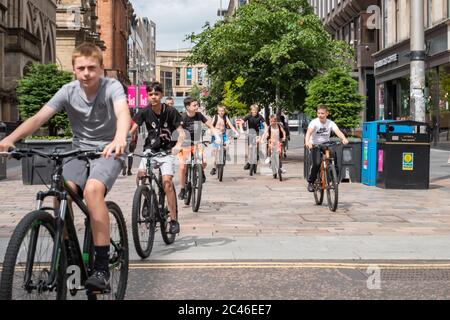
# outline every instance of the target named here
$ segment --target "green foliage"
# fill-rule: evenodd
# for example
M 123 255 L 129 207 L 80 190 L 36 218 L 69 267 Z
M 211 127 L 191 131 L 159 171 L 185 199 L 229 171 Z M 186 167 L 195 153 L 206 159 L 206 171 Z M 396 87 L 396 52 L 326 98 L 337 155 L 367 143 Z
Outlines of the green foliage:
M 216 23 L 213 27 L 206 25 L 200 34 L 191 34 L 188 38 L 195 44 L 187 61 L 191 64 L 203 63 L 208 66 L 208 74 L 213 87 L 210 91 L 209 101 L 222 101 L 227 91 L 222 90 L 230 80 L 233 85 L 240 76 L 247 81 L 240 87 L 232 86 L 235 93 L 240 95 L 241 102 L 247 105 L 255 103 L 265 106 L 278 104 L 282 108 L 292 110 L 301 108 L 302 99 L 298 100 L 297 96 L 304 97 L 305 87 L 319 72 L 337 65 L 344 65 L 351 56 L 350 49 L 342 42 L 334 41 L 326 31 L 307 0 L 256 0 L 239 8 L 235 17 Z
M 23 79 L 19 80 L 17 91 L 19 102 L 19 110 L 21 118 L 25 120 L 31 117 L 37 113 L 54 95 L 63 85 L 73 80 L 72 74 L 68 72 L 59 70 L 55 64 L 42 64 L 36 63 L 31 66 L 29 73 Z M 47 122 L 45 127 L 48 131 L 50 136 L 55 136 L 60 135 L 67 136 L 71 135 L 71 130 L 66 112 L 60 112 Z
M 202 91 L 201 87 L 200 87 L 196 84 L 194 84 L 194 85 L 189 92 L 189 96 L 196 99 L 200 101 L 201 95 L 201 91 Z
M 241 95 L 238 90 L 244 85 L 245 81 L 241 76 L 233 83 L 229 81 L 225 83 L 224 94 L 224 98 L 222 103 L 227 109 L 227 113 L 230 117 L 241 116 L 246 115 L 249 111 L 248 106 L 244 103 L 240 101 Z
M 308 87 L 307 96 L 305 103 L 306 106 L 305 111 L 312 119 L 316 117 L 317 106 L 324 103 L 328 108 L 329 114 L 329 118 L 333 120 L 339 127 L 346 128 L 355 128 L 359 123 L 360 119 L 360 115 L 365 97 L 358 93 L 358 85 L 357 81 L 351 78 L 347 69 L 339 68 L 331 68 L 328 72 L 313 79 Z

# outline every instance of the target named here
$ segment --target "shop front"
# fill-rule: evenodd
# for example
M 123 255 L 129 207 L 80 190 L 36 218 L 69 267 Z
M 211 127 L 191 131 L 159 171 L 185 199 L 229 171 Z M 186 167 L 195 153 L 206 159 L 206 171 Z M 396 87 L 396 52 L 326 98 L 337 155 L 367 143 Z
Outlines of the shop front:
M 426 78 L 424 92 L 426 107 L 426 121 L 433 130 L 433 146 L 450 150 L 450 100 L 449 96 L 450 86 L 450 55 L 448 39 L 449 27 L 444 24 L 426 31 L 426 46 L 427 50 L 426 67 Z M 377 119 L 410 120 L 412 116 L 410 101 L 410 60 L 409 56 L 410 48 L 409 40 L 400 43 L 375 54 L 375 75 L 377 98 Z

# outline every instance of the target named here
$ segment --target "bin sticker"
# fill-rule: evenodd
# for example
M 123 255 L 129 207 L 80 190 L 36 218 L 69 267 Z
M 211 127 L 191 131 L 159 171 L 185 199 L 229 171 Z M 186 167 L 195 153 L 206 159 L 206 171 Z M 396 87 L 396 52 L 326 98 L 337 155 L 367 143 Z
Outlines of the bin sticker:
M 384 156 L 384 150 L 379 150 L 378 153 L 378 172 L 383 172 Z
M 363 158 L 363 169 L 366 170 L 367 170 L 368 166 L 368 142 L 366 141 L 364 141 L 364 145 Z
M 410 171 L 414 170 L 414 153 L 403 153 L 403 161 L 402 170 L 405 171 Z

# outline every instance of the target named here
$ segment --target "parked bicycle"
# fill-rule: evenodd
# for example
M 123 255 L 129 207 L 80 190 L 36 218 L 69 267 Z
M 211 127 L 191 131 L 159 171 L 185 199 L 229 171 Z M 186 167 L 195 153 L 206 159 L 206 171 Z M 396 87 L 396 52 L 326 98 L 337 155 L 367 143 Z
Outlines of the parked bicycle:
M 37 193 L 37 210 L 29 213 L 21 219 L 14 231 L 7 248 L 4 260 L 0 284 L 0 299 L 12 300 L 31 299 L 66 299 L 68 290 L 73 297 L 80 291 L 85 291 L 89 300 L 94 300 L 99 298 L 110 299 L 124 299 L 127 284 L 129 259 L 127 232 L 124 218 L 119 206 L 113 202 L 106 202 L 111 223 L 111 237 L 110 241 L 111 249 L 109 260 L 110 278 L 110 289 L 100 292 L 96 292 L 86 289 L 84 285 L 88 277 L 92 274 L 94 263 L 94 246 L 88 209 L 82 198 L 69 187 L 63 177 L 63 168 L 64 164 L 74 159 L 86 160 L 89 171 L 89 159 L 99 158 L 101 153 L 91 150 L 75 150 L 64 153 L 47 153 L 32 149 L 17 149 L 8 154 L 18 160 L 24 157 L 39 156 L 50 160 L 55 163 L 55 170 L 52 175 L 50 191 Z M 84 231 L 83 250 L 81 248 L 74 222 L 74 218 L 72 206 L 69 201 L 75 204 L 84 214 Z M 51 197 L 59 201 L 59 206 L 43 207 L 44 199 Z
M 185 196 L 184 201 L 185 205 L 191 204 L 193 212 L 198 212 L 201 203 L 202 191 L 203 184 L 205 179 L 203 167 L 203 146 L 207 147 L 206 146 L 211 143 L 208 141 L 203 141 L 196 144 L 192 143 L 190 153 L 190 159 L 186 169 Z
M 320 170 L 316 180 L 314 183 L 314 196 L 316 205 L 321 205 L 323 201 L 325 190 L 327 194 L 327 200 L 329 209 L 333 212 L 337 210 L 338 204 L 338 190 L 339 184 L 335 162 L 334 156 L 333 158 L 332 153 L 332 147 L 341 144 L 340 142 L 328 142 L 328 143 L 312 146 L 315 148 L 319 148 L 321 155 L 321 161 Z
M 169 245 L 175 241 L 176 235 L 169 232 L 169 212 L 166 200 L 166 195 L 164 189 L 160 166 L 162 165 L 155 158 L 168 156 L 163 152 L 153 153 L 148 151 L 145 155 L 135 154 L 133 155 L 147 160 L 145 176 L 139 178 L 139 185 L 136 190 L 134 195 L 132 207 L 132 229 L 133 239 L 137 254 L 143 259 L 150 256 L 153 246 L 157 226 L 159 226 L 164 242 Z M 178 208 L 175 216 L 178 218 Z M 172 186 L 175 190 L 174 183 Z M 177 208 L 177 202 L 175 204 Z

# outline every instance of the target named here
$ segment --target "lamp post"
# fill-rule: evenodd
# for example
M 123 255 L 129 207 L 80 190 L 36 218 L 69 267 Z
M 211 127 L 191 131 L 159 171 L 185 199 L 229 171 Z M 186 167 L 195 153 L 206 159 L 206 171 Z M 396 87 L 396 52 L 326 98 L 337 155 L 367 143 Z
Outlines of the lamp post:
M 411 0 L 411 51 L 410 55 L 411 63 L 411 81 L 410 86 L 411 106 L 413 118 L 416 121 L 425 122 L 425 115 L 426 117 L 424 92 L 425 84 L 425 60 L 426 54 L 424 37 L 425 39 L 424 30 L 424 0 Z

